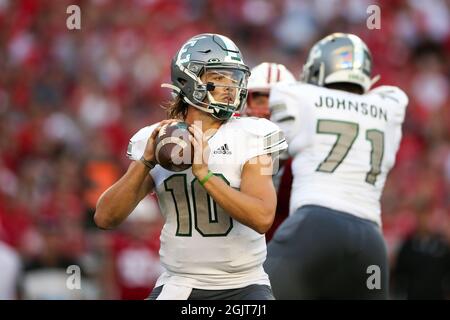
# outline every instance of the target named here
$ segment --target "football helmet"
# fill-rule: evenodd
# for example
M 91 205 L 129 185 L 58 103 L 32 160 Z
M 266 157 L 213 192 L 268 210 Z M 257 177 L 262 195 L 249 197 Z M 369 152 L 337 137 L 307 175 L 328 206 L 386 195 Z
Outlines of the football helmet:
M 319 41 L 312 47 L 308 55 L 307 61 L 304 65 L 301 77 L 302 81 L 320 86 L 324 86 L 333 83 L 352 83 L 360 86 L 363 90 L 363 92 L 367 92 L 370 88 L 379 78 L 379 75 L 371 79 L 372 67 L 372 57 L 370 52 L 365 43 L 357 35 L 342 33 L 334 33 Z
M 295 79 L 292 73 L 282 64 L 274 63 L 264 62 L 251 69 L 251 76 L 249 77 L 247 89 L 249 91 L 268 92 L 275 83 L 281 82 L 285 82 L 294 83 Z
M 244 63 L 239 49 L 232 40 L 222 35 L 216 34 L 201 34 L 193 37 L 183 44 L 172 60 L 171 69 L 171 85 L 166 84 L 162 86 L 170 88 L 188 104 L 203 111 L 220 120 L 227 120 L 236 112 L 240 112 L 245 103 L 247 95 L 247 83 L 250 72 L 248 67 Z

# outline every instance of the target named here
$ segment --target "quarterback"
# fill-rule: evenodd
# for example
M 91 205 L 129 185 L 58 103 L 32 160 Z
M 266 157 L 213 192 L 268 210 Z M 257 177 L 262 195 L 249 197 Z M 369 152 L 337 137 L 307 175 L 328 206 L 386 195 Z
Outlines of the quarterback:
M 148 299 L 273 299 L 268 276 L 263 268 L 266 252 L 264 233 L 269 229 L 273 221 L 276 205 L 276 195 L 271 176 L 273 157 L 287 148 L 287 144 L 278 126 L 265 119 L 232 117 L 241 111 L 246 100 L 249 69 L 243 62 L 240 50 L 229 38 L 216 34 L 200 34 L 188 40 L 173 57 L 171 68 L 171 84 L 165 85 L 173 90 L 174 100 L 168 108 L 168 120 L 140 129 L 130 140 L 128 155 L 132 162 L 124 176 L 106 191 L 99 199 L 94 220 L 100 228 L 111 228 L 122 222 L 144 196 L 152 190 L 156 192 L 165 223 L 161 233 L 160 259 L 165 270 Z M 191 168 L 181 172 L 168 171 L 155 163 L 155 139 L 161 127 L 174 121 L 185 121 L 189 126 L 195 155 Z

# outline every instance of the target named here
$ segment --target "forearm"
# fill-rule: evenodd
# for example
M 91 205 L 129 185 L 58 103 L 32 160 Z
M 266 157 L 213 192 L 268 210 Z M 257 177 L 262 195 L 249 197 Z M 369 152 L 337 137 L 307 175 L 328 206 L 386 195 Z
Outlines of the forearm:
M 220 178 L 221 177 L 213 176 L 205 183 L 204 187 L 210 196 L 214 199 L 216 203 L 226 211 L 232 218 L 262 234 L 264 233 L 269 229 L 273 222 L 276 203 L 274 207 L 270 202 L 253 196 L 248 195 L 231 187 Z
M 107 229 L 116 227 L 118 225 L 129 215 L 136 206 L 151 189 L 152 187 L 149 183 L 149 169 L 141 161 L 136 161 L 131 164 L 125 175 L 102 194 L 97 203 L 96 210 L 94 217 L 95 223 L 101 228 Z

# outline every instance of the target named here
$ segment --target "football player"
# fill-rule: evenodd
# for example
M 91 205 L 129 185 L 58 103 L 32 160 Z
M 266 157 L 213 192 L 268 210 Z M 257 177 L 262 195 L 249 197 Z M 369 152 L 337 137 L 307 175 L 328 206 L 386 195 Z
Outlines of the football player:
M 295 83 L 295 79 L 293 75 L 283 64 L 264 62 L 251 69 L 251 74 L 249 78 L 247 87 L 248 91 L 247 104 L 244 110 L 244 115 L 270 119 L 269 101 L 269 97 L 272 86 L 278 83 Z M 280 157 L 280 169 L 273 177 L 274 184 L 277 191 L 277 205 L 275 218 L 271 228 L 266 233 L 266 241 L 270 241 L 274 232 L 285 218 L 288 216 L 289 206 L 290 190 L 292 181 L 291 162 L 286 151 Z
M 202 34 L 189 39 L 180 49 L 172 60 L 171 71 L 172 84 L 165 86 L 173 89 L 174 101 L 168 108 L 169 119 L 141 129 L 131 139 L 128 149 L 128 156 L 133 160 L 126 174 L 100 197 L 94 219 L 100 228 L 111 228 L 122 222 L 144 196 L 152 190 L 156 192 L 165 222 L 162 230 L 160 255 L 165 271 L 159 278 L 149 299 L 273 299 L 268 277 L 262 266 L 267 253 L 264 234 L 272 225 L 276 204 L 276 195 L 272 180 L 272 155 L 280 153 L 288 147 L 279 127 L 266 119 L 232 117 L 233 113 L 240 112 L 246 100 L 249 69 L 243 62 L 240 50 L 229 38 L 216 34 Z M 171 172 L 155 164 L 155 139 L 161 127 L 176 120 L 188 123 L 195 152 L 192 167 L 182 172 Z
M 386 249 L 381 229 L 380 198 L 387 175 L 394 164 L 402 133 L 401 128 L 409 98 L 400 88 L 389 86 L 371 87 L 378 77 L 371 79 L 372 59 L 370 51 L 360 38 L 351 34 L 335 33 L 324 38 L 312 47 L 302 73 L 302 82 L 294 84 L 281 84 L 272 88 L 270 99 L 271 119 L 283 128 L 289 144 L 289 154 L 293 157 L 292 168 L 294 176 L 290 204 L 290 215 L 276 232 L 268 247 L 268 257 L 265 266 L 270 277 L 275 299 L 384 299 L 388 297 L 388 266 Z
M 264 62 L 251 69 L 251 74 L 249 78 L 247 87 L 248 91 L 247 104 L 245 110 L 245 115 L 268 119 L 270 118 L 269 99 L 270 90 L 273 85 L 277 83 L 294 83 L 295 79 L 291 72 L 282 64 L 274 63 Z

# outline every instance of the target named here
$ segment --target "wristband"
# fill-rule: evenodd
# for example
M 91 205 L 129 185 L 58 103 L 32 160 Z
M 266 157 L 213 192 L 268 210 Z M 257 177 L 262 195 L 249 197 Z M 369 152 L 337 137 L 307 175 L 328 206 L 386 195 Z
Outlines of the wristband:
M 205 183 L 214 175 L 212 171 L 208 170 L 208 174 L 200 181 L 200 183 L 203 187 Z
M 145 159 L 143 155 L 140 159 L 140 160 L 144 165 L 150 169 L 150 170 L 154 168 L 156 164 L 152 162 Z

